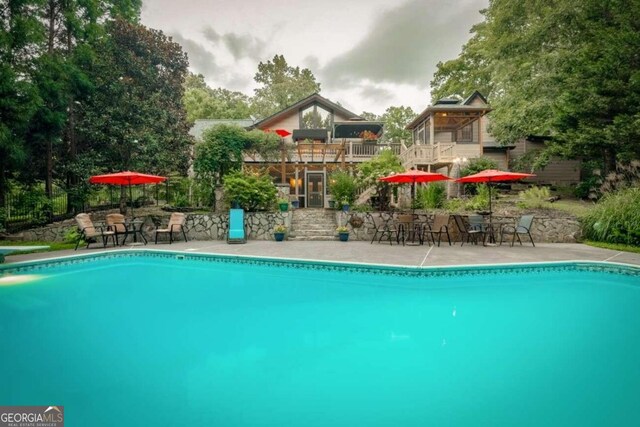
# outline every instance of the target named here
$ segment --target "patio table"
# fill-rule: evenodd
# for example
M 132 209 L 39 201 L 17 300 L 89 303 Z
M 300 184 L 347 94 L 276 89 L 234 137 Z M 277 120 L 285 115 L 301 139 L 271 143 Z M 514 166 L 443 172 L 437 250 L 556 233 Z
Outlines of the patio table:
M 127 231 L 125 238 L 123 241 L 123 246 L 126 241 L 129 234 L 133 235 L 133 241 L 132 245 L 136 245 L 139 244 L 137 238 L 138 234 L 143 241 L 145 246 L 148 242 L 144 234 L 142 229 L 144 224 L 144 220 L 133 220 L 135 221 L 130 221 L 125 224 Z
M 498 246 L 498 238 L 501 234 L 503 226 L 508 225 L 513 225 L 515 221 L 514 219 L 505 219 L 501 220 L 492 220 L 484 225 L 484 235 L 483 246 Z

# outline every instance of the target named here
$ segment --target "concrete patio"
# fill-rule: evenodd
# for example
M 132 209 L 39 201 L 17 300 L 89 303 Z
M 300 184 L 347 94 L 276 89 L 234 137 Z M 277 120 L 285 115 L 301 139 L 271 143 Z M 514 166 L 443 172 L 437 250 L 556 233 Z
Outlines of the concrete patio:
M 546 262 L 576 260 L 587 261 L 606 261 L 640 265 L 640 254 L 602 249 L 580 244 L 537 244 L 535 248 L 530 245 L 511 247 L 507 245 L 492 247 L 465 245 L 461 247 L 459 243 L 453 246 L 444 243 L 441 247 L 417 246 L 403 246 L 353 241 L 346 242 L 332 241 L 287 241 L 283 242 L 265 241 L 250 241 L 245 244 L 230 245 L 223 241 L 191 241 L 157 245 L 133 246 L 137 249 L 162 250 L 218 254 L 223 254 L 285 258 L 310 259 L 332 261 L 429 267 L 434 266 L 469 265 L 507 263 Z M 70 250 L 33 254 L 11 255 L 6 257 L 6 263 L 10 263 L 100 252 L 102 248 L 90 249 L 81 248 L 77 251 Z M 131 250 L 129 246 L 105 249 L 109 250 Z

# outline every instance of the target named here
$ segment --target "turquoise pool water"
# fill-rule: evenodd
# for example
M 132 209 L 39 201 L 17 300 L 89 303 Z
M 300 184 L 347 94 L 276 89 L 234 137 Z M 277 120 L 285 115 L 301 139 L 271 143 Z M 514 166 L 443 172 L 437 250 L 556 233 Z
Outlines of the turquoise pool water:
M 29 275 L 25 283 L 0 287 L 0 405 L 64 405 L 67 426 L 488 426 L 603 426 L 640 424 L 640 279 L 639 269 L 620 266 L 558 264 L 538 267 L 454 269 L 428 271 L 234 260 L 192 256 L 177 260 L 174 254 L 123 254 L 31 267 L 4 266 L 4 274 Z

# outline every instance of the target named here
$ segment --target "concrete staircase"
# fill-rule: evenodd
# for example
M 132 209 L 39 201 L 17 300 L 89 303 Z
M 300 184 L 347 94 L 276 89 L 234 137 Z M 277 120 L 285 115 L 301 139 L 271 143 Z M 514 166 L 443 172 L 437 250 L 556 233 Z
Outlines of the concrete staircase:
M 312 240 L 316 241 L 323 240 L 336 240 L 336 231 L 337 226 L 335 218 L 335 211 L 322 209 L 308 209 L 295 209 L 292 213 L 291 228 L 288 239 L 291 240 Z

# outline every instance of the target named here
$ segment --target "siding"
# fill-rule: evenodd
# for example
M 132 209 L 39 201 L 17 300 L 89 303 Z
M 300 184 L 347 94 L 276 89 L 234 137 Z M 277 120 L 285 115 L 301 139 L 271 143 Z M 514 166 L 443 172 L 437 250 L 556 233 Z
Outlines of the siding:
M 456 144 L 455 148 L 455 152 L 457 157 L 465 157 L 468 159 L 479 157 L 481 156 L 481 152 L 479 144 Z
M 558 185 L 571 185 L 580 182 L 580 174 L 581 164 L 580 160 L 568 160 L 556 158 L 552 158 L 547 166 L 541 170 L 533 171 L 537 176 L 529 180 L 537 184 Z M 526 140 L 522 140 L 517 142 L 515 147 L 511 153 L 512 158 L 516 158 L 530 151 L 543 149 L 545 145 L 543 142 L 534 142 Z
M 494 161 L 498 164 L 498 169 L 503 170 L 508 170 L 508 167 L 506 153 L 503 151 L 485 151 L 482 156 L 490 159 Z
M 537 176 L 531 181 L 533 181 L 539 184 L 564 185 L 569 185 L 578 183 L 580 180 L 580 176 L 581 162 L 578 160 L 558 160 L 551 160 L 548 165 L 543 170 L 535 171 L 534 172 Z

